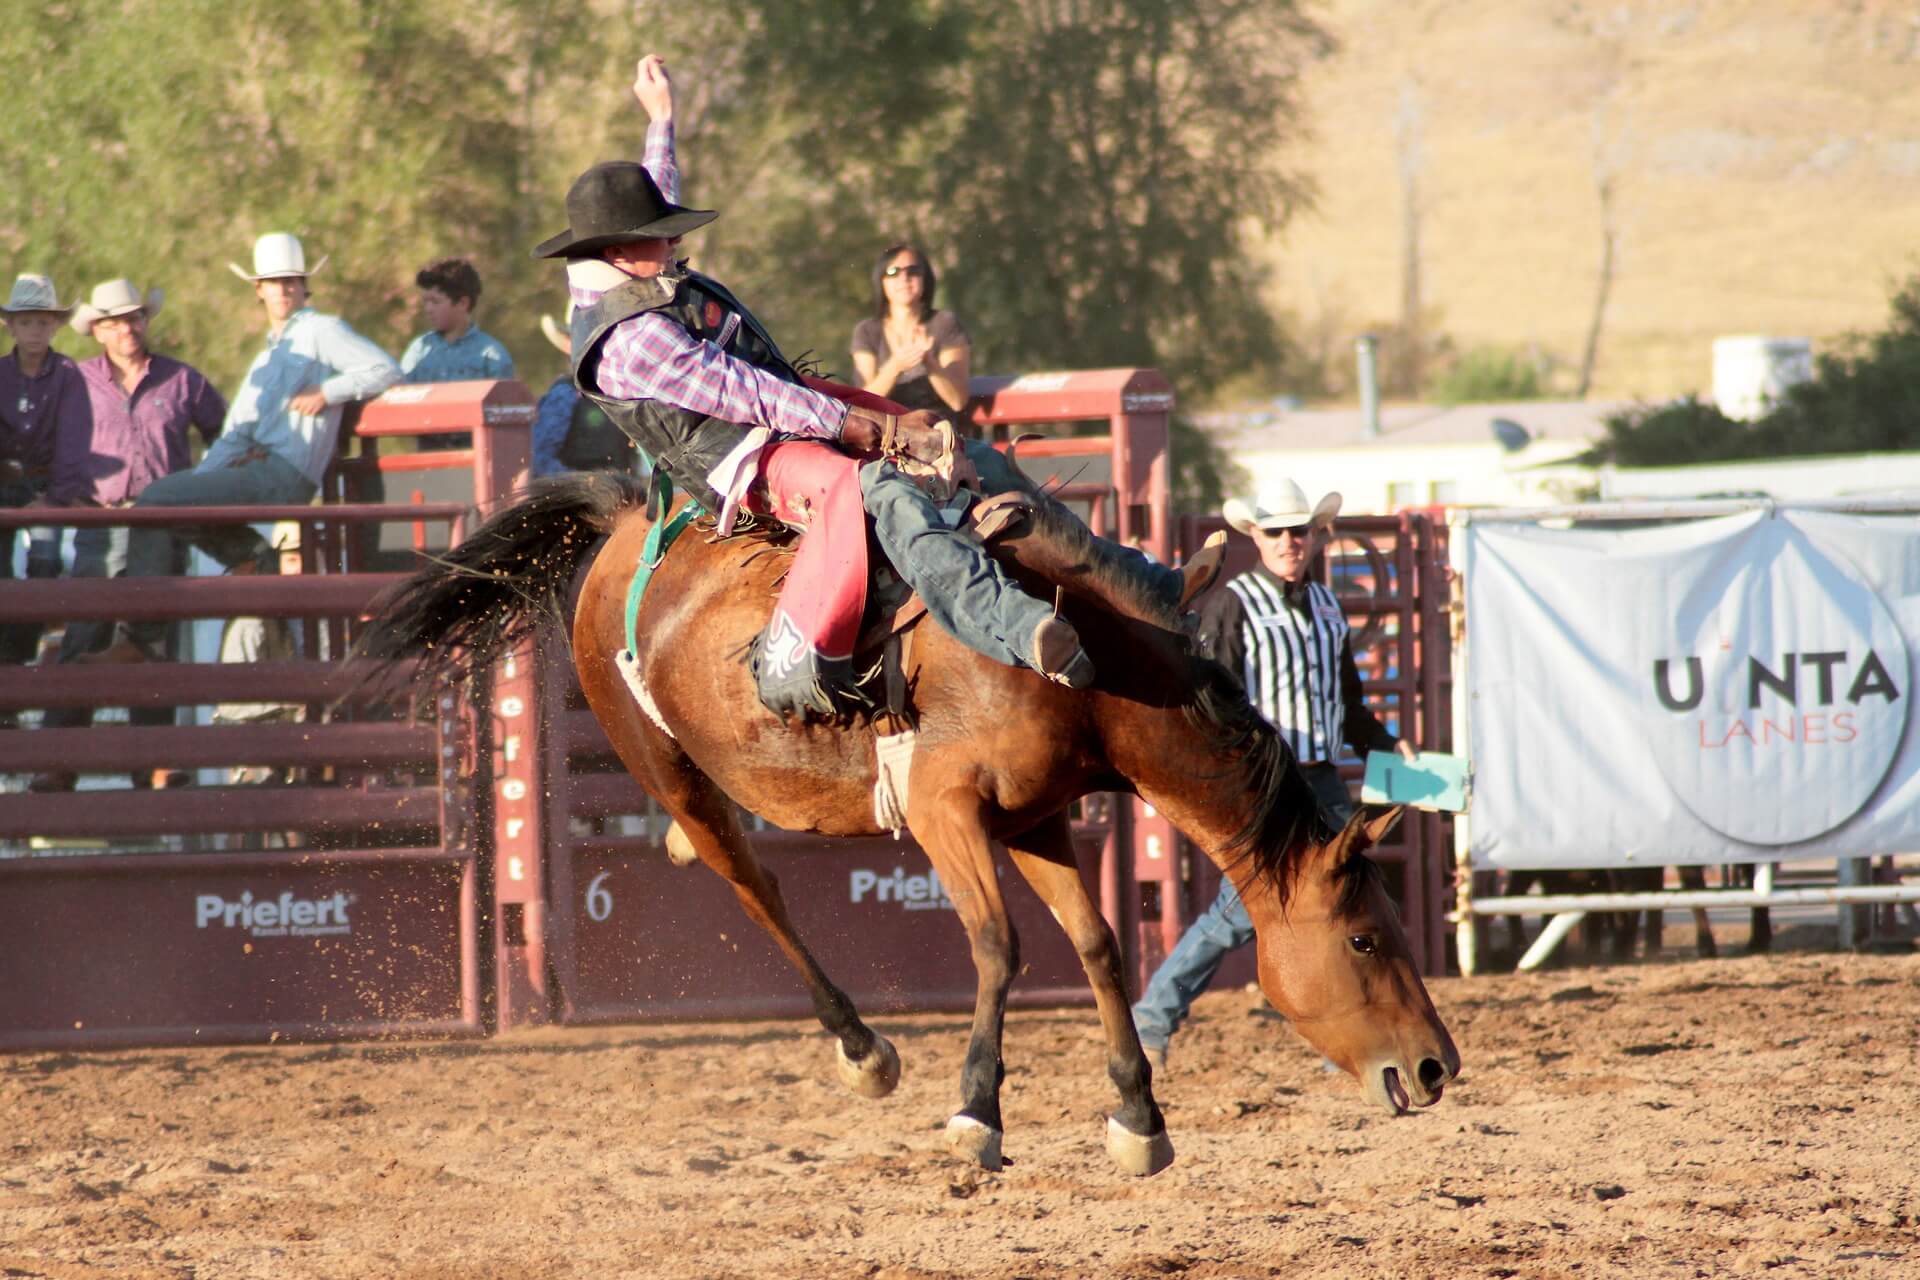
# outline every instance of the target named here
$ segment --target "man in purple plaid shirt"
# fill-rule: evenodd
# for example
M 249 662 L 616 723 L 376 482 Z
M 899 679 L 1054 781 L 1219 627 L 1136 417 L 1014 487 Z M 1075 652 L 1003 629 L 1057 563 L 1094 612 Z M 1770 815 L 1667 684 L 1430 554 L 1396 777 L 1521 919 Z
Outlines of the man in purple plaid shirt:
M 947 513 L 887 458 L 864 461 L 846 452 L 871 453 L 885 432 L 898 433 L 917 457 L 929 458 L 936 428 L 930 413 L 911 414 L 849 388 L 801 377 L 757 320 L 725 287 L 674 259 L 679 238 L 718 215 L 678 205 L 680 179 L 673 137 L 673 90 L 663 59 L 650 54 L 638 63 L 632 92 L 650 120 L 643 162 L 598 164 L 577 179 L 568 193 L 569 229 L 535 249 L 535 256 L 565 258 L 573 307 L 572 352 L 576 384 L 679 485 L 718 517 L 721 534 L 730 531 L 741 505 L 806 530 L 769 626 L 755 642 L 751 657 L 761 698 L 775 712 L 837 714 L 858 705 L 850 667 L 866 585 L 864 510 L 885 553 L 941 626 L 970 647 L 1007 665 L 1024 665 L 1073 688 L 1089 685 L 1094 671 L 1071 625 L 1012 581 L 977 541 L 956 531 L 960 509 Z M 958 471 L 976 471 L 982 489 L 991 493 L 1020 484 L 997 451 L 970 442 Z M 1156 584 L 1177 600 L 1184 584 L 1178 572 L 1152 565 Z

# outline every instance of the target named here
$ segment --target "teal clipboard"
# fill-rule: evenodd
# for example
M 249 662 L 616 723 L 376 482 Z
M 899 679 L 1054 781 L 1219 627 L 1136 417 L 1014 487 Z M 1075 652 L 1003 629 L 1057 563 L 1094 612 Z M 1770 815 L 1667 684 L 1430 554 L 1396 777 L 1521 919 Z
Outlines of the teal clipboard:
M 1458 756 L 1435 752 L 1423 752 L 1411 763 L 1396 752 L 1371 752 L 1367 755 L 1361 798 L 1365 804 L 1401 804 L 1425 810 L 1464 811 L 1467 805 L 1468 762 Z

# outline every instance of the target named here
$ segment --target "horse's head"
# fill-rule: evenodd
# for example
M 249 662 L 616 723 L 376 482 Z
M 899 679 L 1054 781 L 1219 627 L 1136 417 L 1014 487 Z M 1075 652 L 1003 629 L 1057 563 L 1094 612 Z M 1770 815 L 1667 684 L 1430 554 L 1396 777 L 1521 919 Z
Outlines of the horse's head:
M 1411 1105 L 1431 1106 L 1460 1069 L 1459 1053 L 1427 994 L 1397 915 L 1366 852 L 1398 820 L 1400 809 L 1362 811 L 1330 842 L 1312 847 L 1295 863 L 1284 905 L 1278 884 L 1269 876 L 1257 876 L 1241 888 L 1243 901 L 1256 928 L 1259 978 L 1265 994 L 1316 1050 L 1358 1079 L 1369 1097 L 1399 1115 Z

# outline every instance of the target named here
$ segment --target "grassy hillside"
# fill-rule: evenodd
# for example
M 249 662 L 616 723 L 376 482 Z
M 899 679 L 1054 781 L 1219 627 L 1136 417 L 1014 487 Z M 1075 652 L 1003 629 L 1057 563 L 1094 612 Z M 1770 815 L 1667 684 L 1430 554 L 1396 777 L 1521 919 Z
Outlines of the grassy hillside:
M 1319 207 L 1269 243 L 1270 297 L 1304 339 L 1340 353 L 1358 330 L 1391 325 L 1401 316 L 1404 159 L 1417 180 L 1423 305 L 1430 326 L 1460 345 L 1536 346 L 1557 363 L 1556 389 L 1571 389 L 1593 311 L 1603 235 L 1597 175 L 1611 175 L 1616 266 L 1591 394 L 1656 397 L 1709 387 L 1713 336 L 1756 332 L 1824 338 L 1883 323 L 1892 282 L 1918 265 L 1912 209 L 1920 189 L 1920 30 L 1910 6 L 1871 0 L 1721 0 L 1699 3 L 1550 0 L 1323 0 L 1315 12 L 1341 48 L 1306 77 L 1314 137 L 1299 156 L 1320 185 Z

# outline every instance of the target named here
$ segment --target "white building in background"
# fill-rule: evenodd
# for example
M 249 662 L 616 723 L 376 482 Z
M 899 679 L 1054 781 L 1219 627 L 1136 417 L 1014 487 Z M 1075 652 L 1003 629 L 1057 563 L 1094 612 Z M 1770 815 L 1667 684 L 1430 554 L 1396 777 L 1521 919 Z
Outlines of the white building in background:
M 1197 416 L 1197 421 L 1247 475 L 1256 493 L 1267 479 L 1291 475 L 1312 495 L 1338 490 L 1348 514 L 1386 514 L 1407 508 L 1556 506 L 1581 501 L 1670 501 L 1691 498 L 1764 495 L 1786 500 L 1912 497 L 1920 504 L 1920 452 L 1717 463 L 1663 468 L 1591 467 L 1576 460 L 1603 437 L 1605 418 L 1631 407 L 1629 402 L 1534 402 L 1460 406 L 1404 405 L 1382 409 L 1378 434 L 1369 435 L 1359 409 L 1281 411 Z
M 1299 410 L 1200 416 L 1197 421 L 1248 475 L 1256 493 L 1269 478 L 1291 476 L 1313 495 L 1336 490 L 1344 496 L 1344 511 L 1354 514 L 1390 513 L 1407 507 L 1557 505 L 1582 499 L 1598 490 L 1597 471 L 1574 461 L 1604 436 L 1604 419 L 1631 406 L 1626 402 L 1531 402 L 1458 406 L 1410 405 L 1383 407 L 1377 434 L 1370 434 L 1360 409 Z

